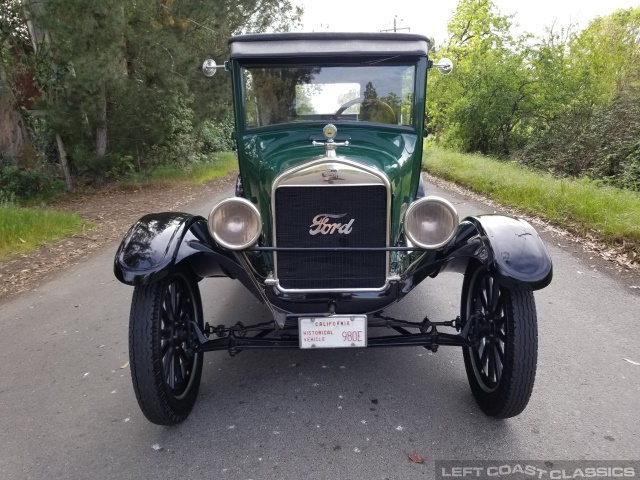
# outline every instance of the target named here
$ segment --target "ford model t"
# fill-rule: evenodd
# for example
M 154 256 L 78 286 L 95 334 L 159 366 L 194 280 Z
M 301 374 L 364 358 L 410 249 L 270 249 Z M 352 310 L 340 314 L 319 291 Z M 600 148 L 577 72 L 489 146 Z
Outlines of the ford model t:
M 130 362 L 135 394 L 145 416 L 156 424 L 175 424 L 186 419 L 197 397 L 205 351 L 227 350 L 232 356 L 244 350 L 286 348 L 304 349 L 421 346 L 436 352 L 439 346 L 461 346 L 470 388 L 481 409 L 490 416 L 505 418 L 519 414 L 526 406 L 533 387 L 537 357 L 537 322 L 533 291 L 548 286 L 552 277 L 552 262 L 537 232 L 524 220 L 496 215 L 473 216 L 459 221 L 455 208 L 445 199 L 424 194 L 420 178 L 424 131 L 426 76 L 433 64 L 428 55 L 429 39 L 412 34 L 289 34 L 240 35 L 229 40 L 230 58 L 225 64 L 232 85 L 239 172 L 235 194 L 212 206 L 208 219 L 186 213 L 168 212 L 144 215 L 127 233 L 115 256 L 115 274 L 120 281 L 135 287 L 130 315 Z M 464 274 L 459 317 L 446 322 L 432 322 L 428 318 L 396 319 L 383 314 L 383 308 L 401 300 L 422 282 L 448 270 Z M 219 276 L 235 278 L 271 312 L 271 321 L 251 326 L 250 319 L 241 319 L 234 325 L 217 325 L 202 313 L 199 280 Z M 368 326 L 388 328 L 384 336 L 368 335 Z M 207 61 L 204 73 L 215 73 L 215 62 Z M 450 71 L 451 63 L 444 61 L 437 68 Z

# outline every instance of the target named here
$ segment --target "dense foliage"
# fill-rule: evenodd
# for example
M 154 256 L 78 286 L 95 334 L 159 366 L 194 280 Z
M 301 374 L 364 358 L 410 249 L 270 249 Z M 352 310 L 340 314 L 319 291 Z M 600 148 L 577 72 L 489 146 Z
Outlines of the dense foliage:
M 123 0 L 4 0 L 0 5 L 0 189 L 21 197 L 61 189 L 60 176 L 66 172 L 68 188 L 76 181 L 99 183 L 164 165 L 185 166 L 204 161 L 210 153 L 231 148 L 231 95 L 225 74 L 208 79 L 200 74 L 201 61 L 209 56 L 221 63 L 227 56 L 226 39 L 233 34 L 271 30 L 284 31 L 299 22 L 301 12 L 287 0 L 142 0 L 134 2 Z M 499 12 L 490 0 L 461 0 L 448 26 L 450 39 L 434 51 L 433 58 L 450 57 L 456 66 L 451 76 L 429 75 L 428 123 L 436 141 L 465 152 L 477 152 L 516 160 L 561 175 L 586 176 L 626 188 L 640 190 L 640 6 L 593 20 L 586 27 L 550 28 L 544 38 L 512 34 L 512 18 Z M 41 116 L 28 114 L 24 107 L 37 108 Z
M 11 190 L 25 178 L 25 169 L 32 176 L 44 171 L 43 165 L 67 158 L 74 181 L 101 183 L 110 178 L 124 177 L 133 172 L 169 164 L 182 167 L 205 160 L 209 153 L 232 148 L 231 99 L 228 76 L 224 73 L 205 79 L 200 70 L 204 58 L 214 58 L 220 63 L 228 57 L 227 39 L 234 34 L 288 29 L 299 21 L 301 13 L 287 0 L 139 0 L 132 2 L 125 0 L 49 0 L 31 3 L 24 8 L 19 0 L 8 0 L 1 13 L 3 78 L 0 87 L 14 93 L 4 105 L 14 112 L 20 111 L 29 100 L 34 100 L 43 118 L 22 114 L 24 144 L 33 155 L 26 162 L 23 155 L 9 155 L 6 149 L 0 151 L 4 156 L 0 189 Z M 19 81 L 25 74 L 40 96 L 36 99 L 26 99 Z
M 455 69 L 451 76 L 430 75 L 428 100 L 429 124 L 439 142 L 462 151 L 514 158 L 527 164 L 562 175 L 585 176 L 605 181 L 621 187 L 640 190 L 640 7 L 615 12 L 607 17 L 594 19 L 583 30 L 549 28 L 544 38 L 535 38 L 530 35 L 511 36 L 512 17 L 502 15 L 490 0 L 461 0 L 448 26 L 451 39 L 437 50 L 436 57 L 449 56 L 454 61 Z

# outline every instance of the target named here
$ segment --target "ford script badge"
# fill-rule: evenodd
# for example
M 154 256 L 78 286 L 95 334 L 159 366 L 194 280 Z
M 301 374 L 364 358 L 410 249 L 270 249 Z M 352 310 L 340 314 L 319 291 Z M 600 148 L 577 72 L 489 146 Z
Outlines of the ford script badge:
M 319 233 L 323 235 L 332 234 L 337 231 L 340 234 L 349 235 L 352 231 L 352 226 L 354 222 L 354 219 L 350 219 L 348 223 L 329 223 L 331 219 L 338 219 L 346 216 L 346 213 L 342 214 L 321 214 L 317 215 L 313 218 L 311 228 L 308 232 L 312 235 L 315 235 Z

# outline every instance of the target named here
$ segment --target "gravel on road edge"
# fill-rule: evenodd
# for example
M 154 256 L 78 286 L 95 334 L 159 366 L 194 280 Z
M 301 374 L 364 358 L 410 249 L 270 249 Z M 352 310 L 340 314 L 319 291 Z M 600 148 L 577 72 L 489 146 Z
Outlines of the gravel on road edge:
M 134 222 L 145 214 L 161 211 L 178 211 L 196 200 L 209 196 L 214 197 L 223 190 L 232 188 L 238 172 L 233 172 L 227 175 L 198 186 L 184 184 L 144 186 L 134 190 L 105 189 L 89 194 L 84 194 L 66 199 L 53 205 L 56 210 L 79 214 L 83 218 L 96 224 L 97 226 L 58 241 L 43 244 L 37 250 L 16 256 L 7 261 L 0 263 L 0 304 L 22 293 L 33 290 L 64 268 L 77 264 L 87 258 L 89 254 L 106 245 L 121 239 Z

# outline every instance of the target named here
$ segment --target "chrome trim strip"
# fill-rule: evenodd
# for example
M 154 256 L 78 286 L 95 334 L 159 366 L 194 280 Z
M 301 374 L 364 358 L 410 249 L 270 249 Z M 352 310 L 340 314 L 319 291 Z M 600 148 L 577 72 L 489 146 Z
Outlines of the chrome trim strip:
M 293 183 L 280 186 L 283 187 L 303 187 L 307 188 L 332 186 L 333 187 L 342 187 L 365 186 L 371 186 L 384 185 L 381 183 L 366 183 L 362 183 L 342 184 L 326 183 L 322 184 L 315 184 Z
M 297 166 L 284 172 L 276 177 L 273 183 L 271 193 L 272 227 L 272 245 L 277 248 L 276 235 L 276 220 L 275 193 L 277 188 L 284 187 L 345 186 L 351 187 L 358 186 L 384 185 L 387 191 L 386 242 L 385 246 L 390 247 L 391 186 L 389 181 L 384 173 L 375 168 L 362 165 L 356 162 L 348 160 L 343 157 L 329 157 L 325 157 Z M 284 293 L 315 292 L 319 293 L 328 292 L 379 292 L 384 290 L 389 286 L 390 258 L 390 252 L 386 252 L 386 267 L 387 277 L 383 286 L 377 288 L 351 289 L 288 289 L 280 286 L 277 267 L 277 252 L 273 252 L 275 288 Z M 336 170 L 344 175 L 345 179 L 333 178 L 330 183 L 323 180 L 312 180 L 310 175 L 317 175 L 316 177 L 329 170 Z M 303 178 L 307 181 L 299 181 Z
M 275 178 L 272 188 L 272 193 L 281 186 L 337 186 L 344 185 L 348 186 L 373 185 L 384 185 L 390 190 L 390 183 L 384 174 L 370 167 L 365 167 L 353 162 L 345 160 L 341 157 L 326 157 L 298 166 L 284 172 Z M 332 173 L 325 181 L 325 174 Z
M 291 289 L 285 288 L 280 285 L 279 279 L 276 280 L 275 288 L 277 288 L 279 292 L 286 293 L 333 293 L 331 292 L 340 293 L 351 293 L 374 292 L 381 292 L 385 290 L 389 287 L 389 278 L 387 278 L 383 286 L 379 288 L 350 288 L 328 289 Z M 388 258 L 387 261 L 388 264 Z

